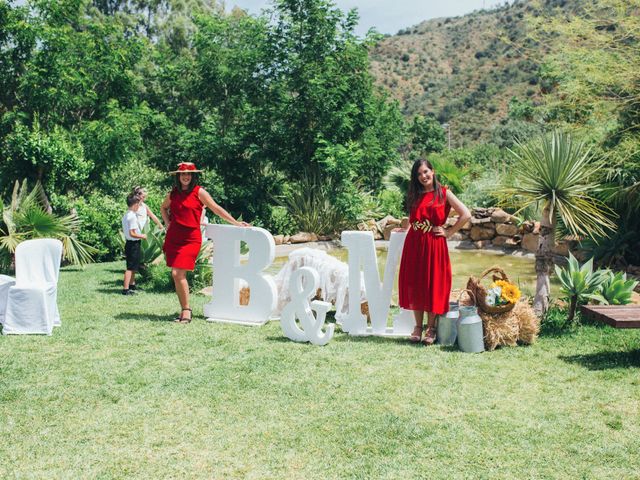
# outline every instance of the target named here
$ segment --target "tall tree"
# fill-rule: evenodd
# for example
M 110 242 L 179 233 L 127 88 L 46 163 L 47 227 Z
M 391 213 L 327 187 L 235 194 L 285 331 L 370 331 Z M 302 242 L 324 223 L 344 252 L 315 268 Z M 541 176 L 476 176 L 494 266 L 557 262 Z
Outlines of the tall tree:
M 534 308 L 539 315 L 547 310 L 550 296 L 550 276 L 553 268 L 552 253 L 555 242 L 556 229 L 560 220 L 576 236 L 585 236 L 604 235 L 608 229 L 614 229 L 615 225 L 612 220 L 615 216 L 614 212 L 594 196 L 604 188 L 598 177 L 598 173 L 602 168 L 602 164 L 595 161 L 588 148 L 566 135 L 556 131 L 551 136 L 544 136 L 524 144 L 519 142 L 516 149 L 512 151 L 514 158 L 512 169 L 513 174 L 504 180 L 498 191 L 503 203 L 523 209 L 533 205 L 542 206 L 542 215 L 540 219 L 541 230 L 535 265 L 537 275 L 536 292 L 534 300 Z

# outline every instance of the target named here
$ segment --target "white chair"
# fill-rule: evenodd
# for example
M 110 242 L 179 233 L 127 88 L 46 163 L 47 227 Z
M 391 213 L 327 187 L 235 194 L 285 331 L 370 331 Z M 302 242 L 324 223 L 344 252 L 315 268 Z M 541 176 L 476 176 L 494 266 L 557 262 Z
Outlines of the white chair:
M 36 239 L 22 242 L 17 247 L 15 253 L 16 281 L 15 285 L 9 288 L 2 334 L 44 334 L 51 335 L 53 327 L 61 325 L 57 302 L 57 285 L 62 254 L 62 244 L 59 240 L 51 239 Z
M 7 302 L 9 288 L 15 284 L 15 278 L 5 275 L 0 275 L 0 324 L 3 323 Z

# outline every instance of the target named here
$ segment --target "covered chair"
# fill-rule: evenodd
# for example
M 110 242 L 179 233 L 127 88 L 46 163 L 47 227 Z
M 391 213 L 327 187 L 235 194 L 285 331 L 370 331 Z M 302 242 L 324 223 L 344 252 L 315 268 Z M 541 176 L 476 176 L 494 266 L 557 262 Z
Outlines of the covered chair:
M 57 285 L 62 254 L 62 244 L 59 240 L 51 239 L 35 239 L 22 242 L 17 247 L 15 253 L 16 283 L 9 288 L 2 334 L 51 334 L 54 326 L 60 326 L 60 318 L 57 305 Z
M 0 325 L 3 323 L 7 302 L 9 288 L 15 284 L 15 278 L 5 275 L 0 275 Z

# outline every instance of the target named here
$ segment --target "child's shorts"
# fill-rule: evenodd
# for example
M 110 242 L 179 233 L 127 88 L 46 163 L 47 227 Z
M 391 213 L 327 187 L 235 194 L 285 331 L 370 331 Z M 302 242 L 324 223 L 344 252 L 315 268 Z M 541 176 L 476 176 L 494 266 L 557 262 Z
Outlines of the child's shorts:
M 128 270 L 136 272 L 140 269 L 141 252 L 141 241 L 137 240 L 135 241 L 127 240 L 125 246 L 126 268 Z

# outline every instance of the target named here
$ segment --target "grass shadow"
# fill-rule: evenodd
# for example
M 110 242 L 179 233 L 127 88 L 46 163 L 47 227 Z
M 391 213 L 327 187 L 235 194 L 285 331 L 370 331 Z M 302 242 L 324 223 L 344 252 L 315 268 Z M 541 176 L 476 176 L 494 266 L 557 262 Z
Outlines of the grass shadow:
M 356 335 L 350 335 L 344 332 L 338 332 L 334 336 L 334 340 L 340 342 L 347 342 L 345 341 L 363 343 L 363 342 L 379 344 L 386 344 L 393 343 L 420 347 L 422 344 L 412 344 L 408 339 L 408 337 L 390 337 L 370 335 L 364 335 L 360 336 Z
M 455 345 L 447 345 L 445 346 L 436 344 L 435 346 L 439 348 L 439 350 L 443 351 L 444 352 L 457 352 L 461 350 Z
M 122 295 L 122 289 L 123 291 L 122 285 L 121 285 L 117 287 L 107 288 L 98 288 L 93 291 L 106 294 L 115 294 Z
M 176 316 L 175 314 L 163 315 L 158 314 L 138 313 L 120 313 L 116 315 L 115 314 L 114 318 L 120 320 L 152 321 L 153 322 L 173 322 Z
M 284 336 L 269 336 L 265 337 L 265 340 L 272 342 L 281 343 L 291 343 L 292 341 L 290 339 L 283 335 Z
M 589 370 L 596 371 L 617 368 L 636 368 L 640 367 L 640 348 L 626 352 L 622 351 L 607 351 L 581 355 L 559 356 L 560 359 L 568 363 L 581 365 Z
M 103 271 L 110 273 L 119 274 L 123 275 L 125 270 L 125 267 L 121 268 L 107 268 Z

